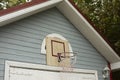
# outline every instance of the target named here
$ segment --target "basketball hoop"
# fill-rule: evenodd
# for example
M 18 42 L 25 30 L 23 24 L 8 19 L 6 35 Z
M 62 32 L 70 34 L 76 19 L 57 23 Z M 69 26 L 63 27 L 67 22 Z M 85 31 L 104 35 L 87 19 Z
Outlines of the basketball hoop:
M 62 67 L 62 72 L 70 72 L 71 71 L 73 66 L 76 62 L 77 57 L 77 53 L 71 52 L 64 52 L 62 53 L 57 53 L 58 57 L 57 55 L 58 58 L 59 66 Z M 63 58 L 62 54 L 66 54 Z M 69 55 L 68 56 L 68 54 L 69 54 Z
M 74 72 L 73 71 L 73 65 L 76 63 L 77 53 L 69 52 L 62 52 L 64 53 L 59 53 L 57 54 L 58 56 L 59 67 L 61 67 L 62 68 L 60 72 L 60 76 L 61 80 L 70 80 L 68 75 L 66 74 Z M 62 54 L 66 54 L 63 58 Z
M 76 63 L 77 53 L 71 52 L 65 52 L 61 53 L 57 53 L 58 57 L 57 55 L 58 59 L 58 61 L 59 63 L 63 61 L 63 60 L 68 58 L 69 60 L 70 58 L 70 63 L 71 65 L 75 63 Z M 68 54 L 70 55 L 65 55 L 63 58 L 62 54 Z

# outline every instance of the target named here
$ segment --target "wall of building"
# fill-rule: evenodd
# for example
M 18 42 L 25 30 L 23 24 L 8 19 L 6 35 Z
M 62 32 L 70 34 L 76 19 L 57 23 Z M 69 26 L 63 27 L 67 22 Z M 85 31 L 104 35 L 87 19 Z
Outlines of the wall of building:
M 56 8 L 52 8 L 52 9 L 42 12 L 32 16 L 19 21 L 13 23 L 2 27 L 0 29 L 0 80 L 3 80 L 4 76 L 4 74 L 5 60 L 16 61 L 31 63 L 40 64 L 46 64 L 46 57 L 45 55 L 40 53 L 41 51 L 41 46 L 42 42 L 46 35 L 53 33 L 56 33 L 61 35 L 65 37 L 70 43 L 74 52 L 78 52 L 77 61 L 74 67 L 84 69 L 98 70 L 98 74 L 99 80 L 103 80 L 102 75 L 102 71 L 103 69 L 107 64 L 106 60 L 102 57 L 96 49 L 90 44 L 88 40 L 86 40 L 84 36 L 65 18 Z

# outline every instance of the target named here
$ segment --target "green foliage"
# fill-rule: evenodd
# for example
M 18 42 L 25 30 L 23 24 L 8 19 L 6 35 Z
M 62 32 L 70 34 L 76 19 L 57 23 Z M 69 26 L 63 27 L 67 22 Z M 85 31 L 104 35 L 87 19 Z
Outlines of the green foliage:
M 28 2 L 32 0 L 1 0 L 0 1 L 0 10 L 6 9 L 12 7 L 26 3 L 28 1 Z
M 120 0 L 73 0 L 80 10 L 81 12 L 82 10 L 82 13 L 92 21 L 96 27 L 98 27 L 101 33 L 106 36 L 112 45 L 119 54 L 120 56 L 120 12 L 119 14 L 120 10 Z

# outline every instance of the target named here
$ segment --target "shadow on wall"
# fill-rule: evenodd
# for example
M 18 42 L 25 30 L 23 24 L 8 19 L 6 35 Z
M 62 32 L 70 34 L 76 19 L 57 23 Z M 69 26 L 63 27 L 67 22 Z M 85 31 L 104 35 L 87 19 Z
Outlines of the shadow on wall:
M 120 70 L 118 71 L 114 71 L 112 72 L 113 76 L 112 75 L 113 79 L 114 80 L 120 80 Z

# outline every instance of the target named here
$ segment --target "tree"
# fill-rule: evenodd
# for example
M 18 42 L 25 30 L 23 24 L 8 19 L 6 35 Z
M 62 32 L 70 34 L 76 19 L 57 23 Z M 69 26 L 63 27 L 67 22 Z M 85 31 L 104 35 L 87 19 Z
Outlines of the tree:
M 119 15 L 120 9 L 120 0 L 73 0 L 75 4 L 86 17 L 90 19 L 93 23 L 99 30 L 100 33 L 106 36 L 109 41 L 114 47 L 115 50 L 118 54 L 120 57 L 120 13 Z
M 0 10 L 7 9 L 11 7 L 23 4 L 27 2 L 33 1 L 31 0 L 0 0 Z

